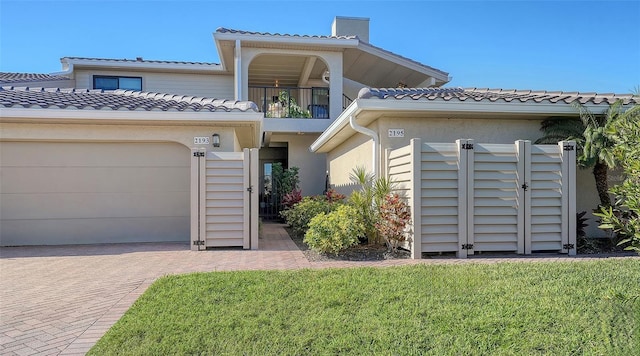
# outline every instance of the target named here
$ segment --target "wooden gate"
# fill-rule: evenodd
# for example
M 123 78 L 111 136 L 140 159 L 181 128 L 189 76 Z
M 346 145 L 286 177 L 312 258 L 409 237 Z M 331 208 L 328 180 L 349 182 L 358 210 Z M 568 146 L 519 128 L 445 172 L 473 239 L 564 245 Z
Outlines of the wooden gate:
M 388 175 L 409 198 L 414 224 L 412 249 L 414 258 L 419 258 L 422 252 L 455 252 L 462 258 L 480 251 L 510 251 L 528 255 L 535 251 L 558 251 L 575 255 L 575 144 L 571 142 L 562 142 L 557 145 L 531 145 L 530 141 L 517 141 L 513 144 L 479 144 L 470 139 L 458 140 L 454 143 L 421 143 L 419 139 L 412 139 L 410 146 L 388 152 Z
M 203 250 L 210 247 L 241 247 L 245 249 L 258 249 L 258 202 L 257 195 L 258 149 L 246 149 L 242 152 L 207 152 L 203 149 L 192 149 L 191 184 L 191 232 L 192 250 Z

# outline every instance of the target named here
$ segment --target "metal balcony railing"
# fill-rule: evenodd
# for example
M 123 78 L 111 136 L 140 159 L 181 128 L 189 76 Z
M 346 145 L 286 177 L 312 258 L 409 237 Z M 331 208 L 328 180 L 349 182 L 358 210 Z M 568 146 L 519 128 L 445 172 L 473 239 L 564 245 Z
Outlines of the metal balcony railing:
M 302 118 L 325 119 L 329 119 L 329 88 L 323 88 L 278 87 L 269 87 L 249 86 L 249 100 L 255 102 L 266 118 Z

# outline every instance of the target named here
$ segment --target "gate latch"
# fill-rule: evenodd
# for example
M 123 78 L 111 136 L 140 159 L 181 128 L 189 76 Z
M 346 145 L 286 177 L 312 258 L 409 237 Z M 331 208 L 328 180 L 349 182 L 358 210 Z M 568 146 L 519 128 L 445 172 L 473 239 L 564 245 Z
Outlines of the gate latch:
M 205 156 L 205 152 L 193 152 L 193 156 L 196 157 L 203 157 Z
M 247 191 L 251 193 L 253 192 L 253 186 L 249 186 L 251 187 L 246 188 Z
M 525 182 L 521 187 L 526 191 L 528 188 L 529 187 L 527 183 Z

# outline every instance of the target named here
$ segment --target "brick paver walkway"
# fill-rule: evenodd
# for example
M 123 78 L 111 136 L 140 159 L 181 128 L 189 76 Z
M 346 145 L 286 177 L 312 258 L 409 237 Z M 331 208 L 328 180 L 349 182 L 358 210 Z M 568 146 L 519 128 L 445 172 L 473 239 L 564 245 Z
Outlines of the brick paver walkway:
M 219 250 L 200 252 L 190 252 L 188 244 L 139 244 L 1 248 L 0 254 L 0 355 L 57 355 L 84 354 L 123 314 L 154 280 L 164 275 L 204 271 L 267 269 L 289 269 L 362 266 L 385 266 L 424 263 L 463 263 L 507 261 L 520 261 L 581 260 L 556 255 L 536 258 L 479 258 L 460 260 L 451 258 L 416 260 L 396 260 L 369 262 L 334 261 L 330 262 L 308 262 L 288 236 L 282 225 L 265 223 L 259 251 Z

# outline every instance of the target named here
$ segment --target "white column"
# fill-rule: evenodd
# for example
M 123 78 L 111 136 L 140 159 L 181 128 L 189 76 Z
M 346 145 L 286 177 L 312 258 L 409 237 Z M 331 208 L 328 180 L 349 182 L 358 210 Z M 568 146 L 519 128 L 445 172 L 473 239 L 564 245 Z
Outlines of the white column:
M 342 53 L 328 54 L 330 53 L 324 53 L 320 55 L 322 59 L 324 59 L 328 66 L 330 74 L 329 77 L 329 99 L 330 105 L 329 112 L 331 120 L 335 120 L 339 116 L 342 111 L 343 83 L 343 72 Z
M 244 76 L 242 62 L 242 52 L 241 43 L 240 39 L 235 41 L 234 58 L 234 92 L 235 100 L 243 100 L 243 94 L 244 90 L 243 81 Z

